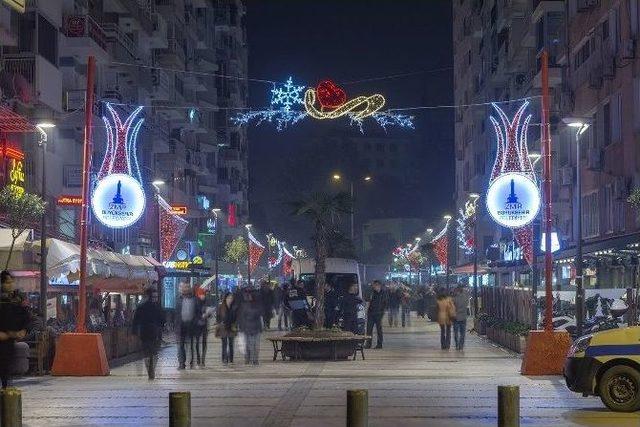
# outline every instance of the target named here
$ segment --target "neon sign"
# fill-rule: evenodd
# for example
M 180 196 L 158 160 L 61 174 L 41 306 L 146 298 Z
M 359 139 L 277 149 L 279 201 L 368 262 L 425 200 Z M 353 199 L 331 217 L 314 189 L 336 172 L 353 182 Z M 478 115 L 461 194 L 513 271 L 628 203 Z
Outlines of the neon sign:
M 17 197 L 21 197 L 25 192 L 25 175 L 23 161 L 21 160 L 11 159 L 9 163 L 8 174 L 8 182 L 7 186 Z
M 57 204 L 61 206 L 81 206 L 82 202 L 82 196 L 66 195 L 62 195 L 57 198 Z
M 187 206 L 181 205 L 172 205 L 171 208 L 171 213 L 182 216 L 187 215 L 188 211 L 188 210 Z
M 145 119 L 138 117 L 143 107 L 137 107 L 127 118 L 123 123 L 120 117 L 111 105 L 107 103 L 106 107 L 112 120 L 103 115 L 103 119 L 107 132 L 107 145 L 104 157 L 98 175 L 98 180 L 91 198 L 92 211 L 99 222 L 108 227 L 119 229 L 126 228 L 136 223 L 141 217 L 145 208 L 145 196 L 140 171 L 136 154 L 138 133 Z

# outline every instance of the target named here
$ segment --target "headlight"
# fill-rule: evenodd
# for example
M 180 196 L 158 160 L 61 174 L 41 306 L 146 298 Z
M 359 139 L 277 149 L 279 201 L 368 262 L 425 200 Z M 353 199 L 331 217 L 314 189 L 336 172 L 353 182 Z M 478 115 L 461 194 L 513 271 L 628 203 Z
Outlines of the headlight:
M 570 348 L 567 357 L 572 357 L 577 353 L 586 351 L 586 350 L 590 344 L 593 335 L 588 335 L 578 338 L 573 344 Z

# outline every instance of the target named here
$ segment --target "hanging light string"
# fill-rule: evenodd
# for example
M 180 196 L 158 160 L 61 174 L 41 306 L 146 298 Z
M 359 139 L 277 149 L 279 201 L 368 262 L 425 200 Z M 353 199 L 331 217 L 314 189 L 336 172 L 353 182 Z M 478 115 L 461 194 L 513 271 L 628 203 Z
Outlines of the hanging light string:
M 167 72 L 185 74 L 190 74 L 204 76 L 209 76 L 235 80 L 244 80 L 252 82 L 268 84 L 272 85 L 279 84 L 284 84 L 284 82 L 267 79 L 233 75 L 211 72 L 181 69 L 142 64 L 131 63 L 118 61 L 113 61 L 108 64 L 102 64 L 103 67 L 111 65 L 120 66 L 126 66 L 138 68 L 161 70 Z M 400 73 L 375 77 L 371 77 L 343 82 L 340 84 L 353 84 L 373 81 L 390 80 L 408 76 L 435 73 L 446 71 L 455 69 L 452 66 L 410 72 Z
M 531 96 L 513 99 L 464 104 L 447 104 L 392 108 L 387 110 L 388 112 L 401 111 L 415 111 L 424 110 L 447 109 L 453 109 L 473 107 L 489 106 L 493 104 L 503 104 L 541 98 L 541 95 L 533 95 Z M 208 107 L 193 105 L 162 105 L 116 102 L 101 100 L 98 102 L 109 103 L 113 105 L 132 107 L 136 107 L 140 106 L 157 109 L 193 109 L 202 111 L 209 110 L 250 110 L 254 107 L 243 106 L 235 107 Z M 292 113 L 298 112 L 302 113 L 304 111 L 291 110 Z

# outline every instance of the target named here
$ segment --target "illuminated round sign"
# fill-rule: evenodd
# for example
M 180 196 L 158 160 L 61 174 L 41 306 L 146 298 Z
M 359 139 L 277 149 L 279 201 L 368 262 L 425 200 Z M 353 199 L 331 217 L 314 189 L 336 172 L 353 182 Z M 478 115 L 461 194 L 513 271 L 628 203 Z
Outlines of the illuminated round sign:
M 140 183 L 130 175 L 124 174 L 111 174 L 100 180 L 94 190 L 91 200 L 91 204 L 93 212 L 98 221 L 110 228 L 125 228 L 131 226 L 140 219 L 145 207 L 145 196 L 144 191 Z
M 486 198 L 486 202 L 488 211 L 494 220 L 500 225 L 510 228 L 518 228 L 526 225 L 532 222 L 537 215 L 541 205 L 540 191 L 534 180 L 520 173 L 512 172 L 499 176 L 489 187 Z

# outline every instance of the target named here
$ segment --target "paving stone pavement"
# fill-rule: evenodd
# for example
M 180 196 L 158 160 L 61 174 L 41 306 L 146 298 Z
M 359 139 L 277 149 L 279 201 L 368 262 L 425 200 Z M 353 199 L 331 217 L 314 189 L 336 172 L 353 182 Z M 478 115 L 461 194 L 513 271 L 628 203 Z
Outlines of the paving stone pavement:
M 524 377 L 519 374 L 520 358 L 474 335 L 468 335 L 465 352 L 439 350 L 438 326 L 415 318 L 412 328 L 386 328 L 384 349 L 366 351 L 366 361 L 312 362 L 273 362 L 271 344 L 263 338 L 271 333 L 263 334 L 259 366 L 243 366 L 241 354 L 237 354 L 235 367 L 224 367 L 220 361 L 220 341 L 210 336 L 206 368 L 178 371 L 175 346 L 164 349 L 160 358 L 158 378 L 152 382 L 147 379 L 142 362 L 135 362 L 113 369 L 109 377 L 67 378 L 58 377 L 28 378 L 16 381 L 23 392 L 23 417 L 25 426 L 47 426 L 131 425 L 168 426 L 168 392 L 173 391 L 191 391 L 193 426 L 283 426 L 310 427 L 345 426 L 345 390 L 352 388 L 368 388 L 370 426 L 496 426 L 497 385 L 507 384 L 520 385 L 522 424 L 540 426 L 640 426 L 640 414 L 614 414 L 605 409 L 597 398 L 584 398 L 567 390 L 561 377 Z

